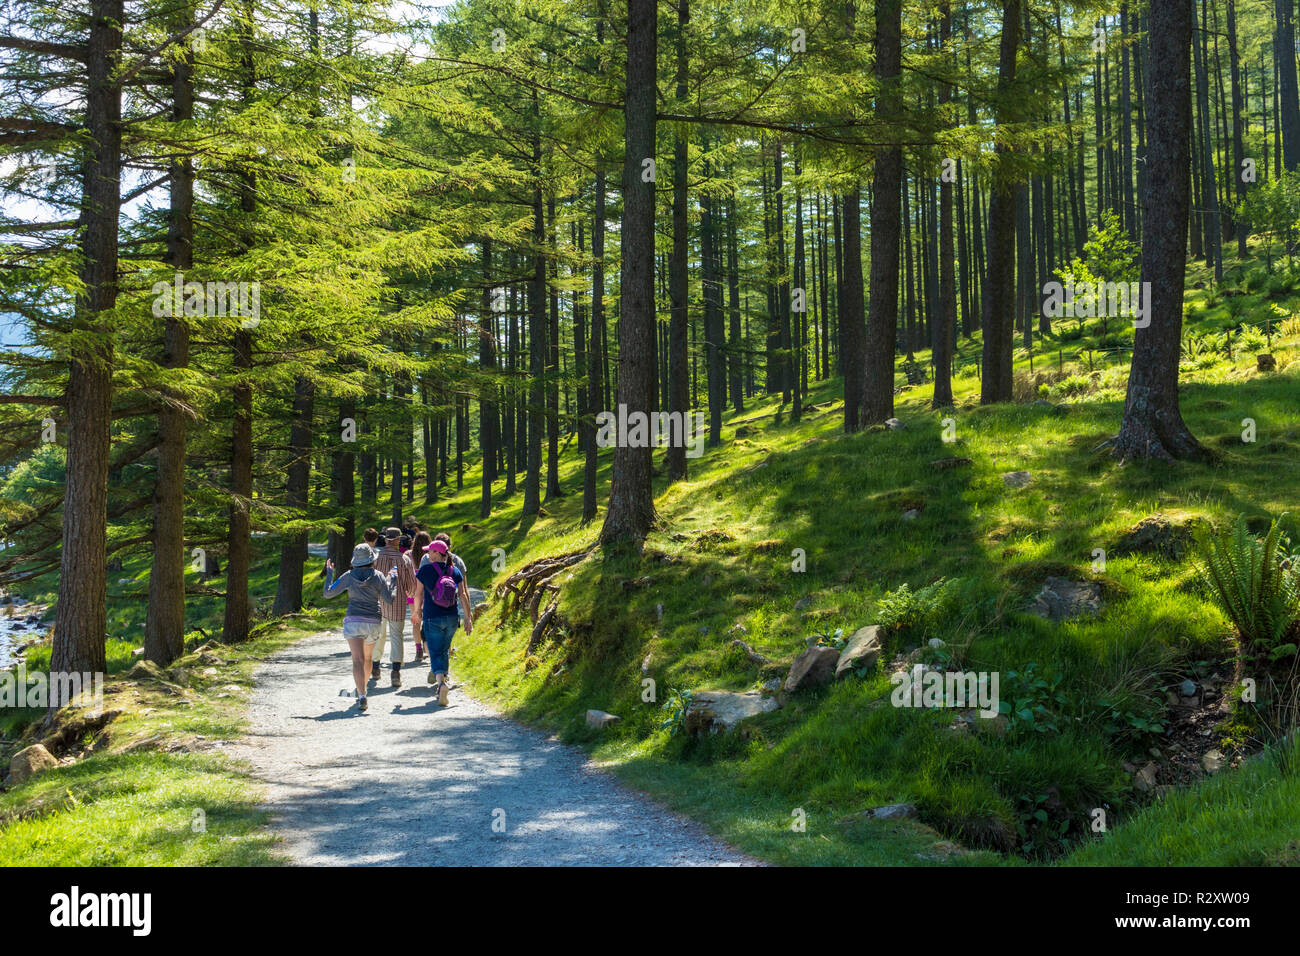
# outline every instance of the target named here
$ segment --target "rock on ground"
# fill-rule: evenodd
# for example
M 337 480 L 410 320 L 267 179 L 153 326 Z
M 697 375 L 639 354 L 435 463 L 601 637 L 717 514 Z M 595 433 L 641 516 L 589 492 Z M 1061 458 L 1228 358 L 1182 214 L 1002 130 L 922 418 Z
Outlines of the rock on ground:
M 1094 614 L 1102 608 L 1102 590 L 1100 585 L 1091 581 L 1074 581 L 1059 577 L 1047 577 L 1044 582 L 1042 589 L 1028 609 L 1029 613 L 1057 622 L 1085 613 Z
M 733 692 L 708 690 L 695 691 L 684 719 L 685 729 L 694 734 L 724 732 L 734 729 L 739 722 L 747 718 L 780 709 L 780 702 L 771 696 L 759 691 Z
M 7 786 L 16 786 L 33 777 L 59 766 L 58 760 L 41 744 L 34 744 L 15 753 L 9 762 L 9 775 L 5 782 Z
M 825 686 L 834 680 L 836 675 L 836 666 L 840 656 L 839 651 L 832 647 L 814 645 L 809 647 L 796 658 L 791 667 L 784 686 L 785 691 L 789 693 Z
M 857 629 L 851 637 L 840 654 L 835 669 L 835 677 L 840 678 L 860 667 L 869 668 L 875 665 L 883 649 L 879 634 L 880 629 L 876 624 Z
M 754 865 L 758 862 L 708 835 L 699 825 L 630 790 L 590 763 L 581 751 L 507 720 L 454 686 L 448 708 L 438 707 L 421 667 L 407 664 L 402 689 L 388 687 L 387 664 L 364 715 L 339 691 L 352 688 L 350 658 L 338 631 L 313 636 L 277 654 L 259 669 L 251 705 L 251 736 L 228 751 L 251 762 L 284 851 L 293 863 L 307 865 Z

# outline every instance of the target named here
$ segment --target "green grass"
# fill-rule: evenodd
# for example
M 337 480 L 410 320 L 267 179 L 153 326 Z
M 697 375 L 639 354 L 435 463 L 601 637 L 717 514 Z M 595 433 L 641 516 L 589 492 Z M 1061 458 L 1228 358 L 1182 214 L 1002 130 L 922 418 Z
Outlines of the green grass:
M 1290 742 L 1248 760 L 1238 772 L 1212 778 L 1193 787 L 1169 793 L 1162 801 L 1138 812 L 1127 824 L 1105 838 L 1082 847 L 1065 861 L 1068 865 L 1095 866 L 1234 866 L 1295 865 L 1300 862 L 1300 772 L 1300 738 L 1293 737 Z
M 243 736 L 254 667 L 271 652 L 326 625 L 333 618 L 309 613 L 269 629 L 262 637 L 237 646 L 224 646 L 215 651 L 220 663 L 203 663 L 191 652 L 165 671 L 165 680 L 110 678 L 105 685 L 104 711 L 121 711 L 101 740 L 83 739 L 84 755 L 73 764 L 51 770 L 0 794 L 0 865 L 66 866 L 207 865 L 266 865 L 280 863 L 265 812 L 258 808 L 259 790 L 245 765 L 220 754 L 220 745 Z M 11 750 L 42 739 L 41 728 L 28 724 L 27 736 Z M 61 720 L 81 715 L 75 707 L 60 712 Z

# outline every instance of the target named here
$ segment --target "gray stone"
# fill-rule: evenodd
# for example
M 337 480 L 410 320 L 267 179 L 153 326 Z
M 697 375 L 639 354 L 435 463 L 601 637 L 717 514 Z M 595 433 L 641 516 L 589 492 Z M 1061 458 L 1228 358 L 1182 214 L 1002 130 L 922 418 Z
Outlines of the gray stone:
M 59 766 L 58 760 L 41 744 L 34 744 L 15 753 L 9 762 L 9 776 L 6 781 L 7 786 L 15 786 L 46 771 Z
M 918 518 L 920 513 L 918 509 L 910 509 L 903 512 L 902 517 L 903 520 L 914 520 Z
M 825 686 L 835 679 L 840 652 L 833 647 L 821 646 L 813 646 L 808 648 L 797 657 L 791 667 L 784 686 L 785 690 L 790 693 Z
M 1002 479 L 1006 487 L 1017 489 L 1021 489 L 1032 483 L 1033 478 L 1030 472 L 1026 471 L 1014 471 L 1002 474 Z
M 1134 787 L 1141 792 L 1148 792 L 1155 788 L 1156 782 L 1157 765 L 1153 762 L 1149 762 L 1138 771 L 1134 777 Z
M 917 808 L 908 802 L 878 807 L 867 811 L 867 815 L 874 819 L 884 820 L 914 818 L 918 815 Z
M 1217 749 L 1213 749 L 1204 754 L 1201 759 L 1201 763 L 1204 770 L 1209 774 L 1216 774 L 1222 770 L 1226 763 L 1226 758 L 1224 754 Z
M 907 426 L 900 420 L 896 418 L 889 418 L 884 423 L 885 427 L 890 430 L 904 430 Z
M 857 669 L 874 667 L 883 649 L 879 634 L 880 628 L 875 625 L 860 628 L 852 635 L 839 656 L 835 669 L 835 678 L 843 677 Z
M 1102 590 L 1098 583 L 1090 581 L 1074 581 L 1058 577 L 1048 577 L 1044 582 L 1042 589 L 1028 609 L 1028 613 L 1056 622 L 1085 613 L 1096 614 L 1102 607 Z
M 1180 682 L 1179 690 L 1181 697 L 1194 697 L 1197 691 L 1197 684 L 1193 681 L 1189 679 Z
M 588 709 L 586 712 L 586 723 L 589 728 L 596 729 L 603 729 L 619 721 L 621 718 L 615 715 L 596 709 Z
M 1194 542 L 1195 528 L 1202 523 L 1202 519 L 1174 519 L 1158 512 L 1143 519 L 1127 531 L 1110 549 L 1110 554 L 1117 556 L 1136 554 L 1154 554 L 1173 560 L 1180 560 L 1191 548 Z
M 779 701 L 758 691 L 735 692 L 704 690 L 695 692 L 684 718 L 685 729 L 694 734 L 727 732 L 747 718 L 780 709 Z

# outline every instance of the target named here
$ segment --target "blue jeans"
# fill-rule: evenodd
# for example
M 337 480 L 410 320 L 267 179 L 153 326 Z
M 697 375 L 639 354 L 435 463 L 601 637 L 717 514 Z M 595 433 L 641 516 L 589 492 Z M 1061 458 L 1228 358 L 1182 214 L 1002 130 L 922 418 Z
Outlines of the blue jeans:
M 449 652 L 453 637 L 459 623 L 456 615 L 432 615 L 424 617 L 422 629 L 431 672 L 446 674 L 449 670 Z

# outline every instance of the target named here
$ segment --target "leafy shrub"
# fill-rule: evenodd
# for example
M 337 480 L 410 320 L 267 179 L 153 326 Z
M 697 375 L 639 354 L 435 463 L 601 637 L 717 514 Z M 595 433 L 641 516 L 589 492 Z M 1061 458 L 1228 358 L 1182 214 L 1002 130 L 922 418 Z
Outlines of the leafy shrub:
M 667 712 L 667 717 L 660 726 L 661 730 L 669 730 L 670 736 L 674 736 L 683 729 L 686 714 L 693 700 L 694 691 L 688 689 L 684 691 L 672 689 L 667 700 L 662 704 L 662 709 Z
M 1156 698 L 1137 696 L 1126 697 L 1118 696 L 1114 698 L 1102 697 L 1098 702 L 1103 729 L 1108 736 L 1118 741 L 1141 744 L 1148 736 L 1163 734 L 1166 728 L 1164 704 Z
M 1220 533 L 1202 532 L 1199 542 L 1198 576 L 1237 630 L 1245 658 L 1261 656 L 1270 663 L 1295 656 L 1300 636 L 1300 586 L 1287 549 L 1289 542 L 1281 536 L 1280 521 L 1273 521 L 1265 537 L 1260 539 L 1248 531 L 1244 515 L 1239 515 L 1232 529 Z
M 877 604 L 876 623 L 900 636 L 909 637 L 919 637 L 937 626 L 952 608 L 960 581 L 953 579 L 942 578 L 913 592 L 906 583 L 885 595 Z
M 1055 732 L 1059 730 L 1058 720 L 1061 709 L 1068 705 L 1068 699 L 1061 687 L 1062 675 L 1056 672 L 1050 677 L 1044 677 L 1037 672 L 1037 665 L 1031 662 L 1020 670 L 1008 670 L 1001 675 L 999 686 L 999 713 L 1008 718 L 1011 731 L 1024 730 L 1040 733 Z

